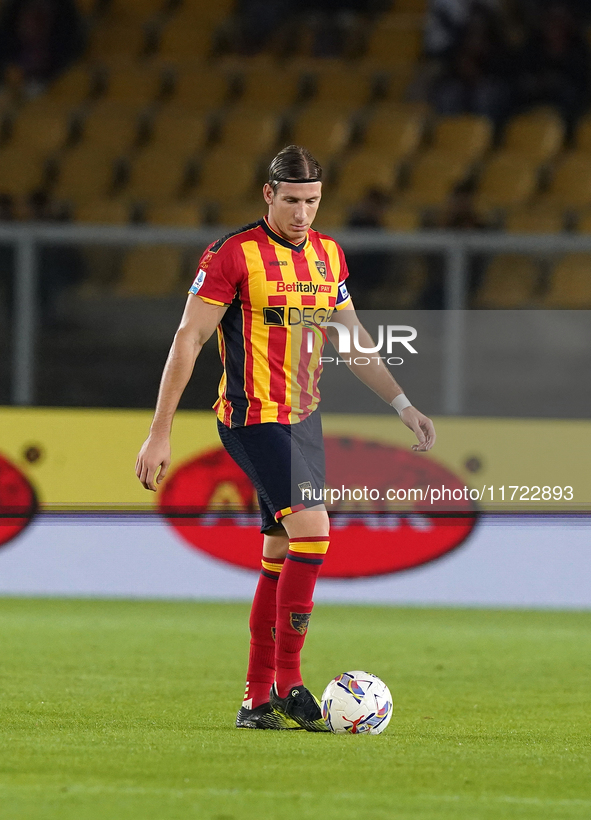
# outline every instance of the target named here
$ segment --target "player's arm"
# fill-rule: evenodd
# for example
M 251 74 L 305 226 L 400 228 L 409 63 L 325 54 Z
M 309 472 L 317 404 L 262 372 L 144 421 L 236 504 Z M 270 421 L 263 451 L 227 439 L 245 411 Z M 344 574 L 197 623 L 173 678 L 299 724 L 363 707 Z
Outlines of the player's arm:
M 197 358 L 203 346 L 213 333 L 227 309 L 227 305 L 218 305 L 207 302 L 198 296 L 189 294 L 180 325 L 175 335 L 164 369 L 160 385 L 156 408 L 149 435 L 139 453 L 136 463 L 136 474 L 145 488 L 154 491 L 165 476 L 171 461 L 170 438 L 173 418 L 184 390 L 190 378 Z M 155 472 L 160 468 L 157 478 Z
M 355 376 L 389 404 L 404 392 L 380 357 L 374 356 L 367 365 L 354 364 L 354 357 L 350 358 L 351 364 L 347 365 Z M 436 436 L 432 421 L 413 406 L 401 410 L 400 417 L 404 424 L 415 433 L 418 443 L 411 448 L 416 451 L 425 451 L 430 449 L 435 442 Z M 333 318 L 347 327 L 352 337 L 354 325 L 358 326 L 358 335 L 360 347 L 370 348 L 375 347 L 375 343 L 368 332 L 359 321 L 351 301 L 344 305 Z M 328 337 L 338 351 L 338 333 L 336 328 L 327 327 Z

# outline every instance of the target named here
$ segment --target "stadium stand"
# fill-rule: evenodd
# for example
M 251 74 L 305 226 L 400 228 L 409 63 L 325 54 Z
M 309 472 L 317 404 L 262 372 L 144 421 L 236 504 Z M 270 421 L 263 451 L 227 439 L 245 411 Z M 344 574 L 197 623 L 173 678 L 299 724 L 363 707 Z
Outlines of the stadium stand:
M 117 293 L 121 296 L 163 296 L 175 292 L 178 288 L 183 259 L 181 252 L 175 248 L 157 246 L 155 247 L 137 247 L 130 250 L 125 254 L 122 265 L 121 277 L 117 286 Z
M 474 307 L 488 309 L 511 309 L 532 307 L 541 280 L 541 272 L 537 261 L 527 256 L 516 254 L 498 254 L 490 262 L 484 274 L 483 281 L 475 299 Z
M 591 309 L 591 253 L 572 253 L 562 258 L 555 266 L 550 278 L 549 286 L 542 300 L 543 308 L 568 309 Z

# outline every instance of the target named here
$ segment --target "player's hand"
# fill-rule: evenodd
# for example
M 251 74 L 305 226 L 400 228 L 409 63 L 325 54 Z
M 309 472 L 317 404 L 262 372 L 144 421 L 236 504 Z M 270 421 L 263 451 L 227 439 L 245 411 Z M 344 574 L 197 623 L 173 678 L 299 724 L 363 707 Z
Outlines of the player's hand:
M 150 435 L 143 444 L 136 461 L 135 470 L 138 477 L 144 488 L 156 492 L 158 486 L 165 477 L 171 462 L 171 450 L 169 436 L 155 436 Z M 155 474 L 159 468 L 158 476 Z
M 419 444 L 412 445 L 412 450 L 419 452 L 423 452 L 431 449 L 435 443 L 436 437 L 434 426 L 432 421 L 414 407 L 412 406 L 406 408 L 400 413 L 400 417 L 404 424 L 415 433 Z

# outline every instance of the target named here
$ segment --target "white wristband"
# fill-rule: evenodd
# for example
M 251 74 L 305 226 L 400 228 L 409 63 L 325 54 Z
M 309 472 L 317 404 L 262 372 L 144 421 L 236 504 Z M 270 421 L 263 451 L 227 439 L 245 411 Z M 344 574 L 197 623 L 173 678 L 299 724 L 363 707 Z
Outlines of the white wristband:
M 391 405 L 399 414 L 405 409 L 413 405 L 410 402 L 403 392 L 392 400 Z

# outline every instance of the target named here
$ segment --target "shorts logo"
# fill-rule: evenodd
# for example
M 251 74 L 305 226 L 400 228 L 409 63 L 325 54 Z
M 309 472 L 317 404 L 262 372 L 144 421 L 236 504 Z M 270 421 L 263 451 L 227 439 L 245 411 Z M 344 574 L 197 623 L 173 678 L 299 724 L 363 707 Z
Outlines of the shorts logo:
M 274 326 L 284 326 L 285 315 L 285 311 L 284 307 L 264 307 L 263 310 L 264 324 Z
M 206 277 L 206 271 L 200 269 L 189 291 L 190 293 L 197 294 L 204 282 Z
M 302 493 L 306 490 L 312 490 L 312 485 L 310 481 L 306 481 L 298 484 L 298 488 L 302 491 Z
M 315 260 L 315 264 L 321 276 L 325 279 L 327 274 L 326 268 L 326 264 L 325 262 L 320 260 Z
M 299 633 L 300 635 L 304 635 L 307 631 L 311 615 L 311 613 L 295 613 L 291 612 L 290 615 L 290 623 L 293 629 Z

